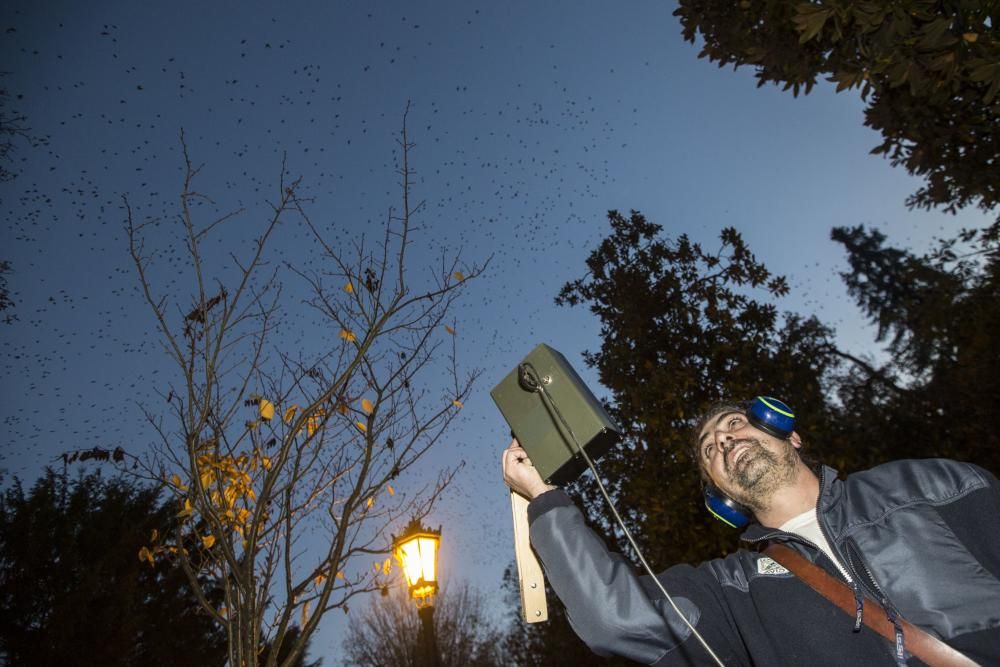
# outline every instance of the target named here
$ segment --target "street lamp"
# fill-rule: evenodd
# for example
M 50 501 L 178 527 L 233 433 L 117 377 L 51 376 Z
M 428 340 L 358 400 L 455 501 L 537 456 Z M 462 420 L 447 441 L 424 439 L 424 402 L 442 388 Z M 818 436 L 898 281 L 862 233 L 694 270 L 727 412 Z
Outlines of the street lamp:
M 420 666 L 436 667 L 440 664 L 436 644 L 433 620 L 433 600 L 438 588 L 438 579 L 437 556 L 441 533 L 440 525 L 437 532 L 422 526 L 419 520 L 414 518 L 399 537 L 393 537 L 393 548 L 396 559 L 403 569 L 410 595 L 415 601 L 421 623 L 421 628 L 418 640 L 418 657 Z

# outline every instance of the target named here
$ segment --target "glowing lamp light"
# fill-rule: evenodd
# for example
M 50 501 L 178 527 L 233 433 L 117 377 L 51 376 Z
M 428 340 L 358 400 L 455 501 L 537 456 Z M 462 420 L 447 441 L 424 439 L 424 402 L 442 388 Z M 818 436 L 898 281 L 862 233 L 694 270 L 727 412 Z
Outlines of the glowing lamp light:
M 418 520 L 414 518 L 401 536 L 393 538 L 394 554 L 404 573 L 411 597 L 415 600 L 418 608 L 433 605 L 433 596 L 438 590 L 438 578 L 437 557 L 441 534 L 441 529 L 434 531 L 422 526 Z

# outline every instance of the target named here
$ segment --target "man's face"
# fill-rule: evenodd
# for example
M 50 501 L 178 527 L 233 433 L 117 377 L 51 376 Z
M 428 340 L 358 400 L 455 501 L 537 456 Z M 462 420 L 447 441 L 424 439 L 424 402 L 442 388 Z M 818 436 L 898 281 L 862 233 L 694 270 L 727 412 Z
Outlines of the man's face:
M 752 426 L 742 411 L 724 411 L 708 420 L 699 435 L 699 447 L 700 465 L 714 484 L 727 495 L 756 511 L 768 507 L 773 491 L 795 481 L 799 459 L 795 450 L 802 445 L 796 432 L 787 440 L 776 438 Z

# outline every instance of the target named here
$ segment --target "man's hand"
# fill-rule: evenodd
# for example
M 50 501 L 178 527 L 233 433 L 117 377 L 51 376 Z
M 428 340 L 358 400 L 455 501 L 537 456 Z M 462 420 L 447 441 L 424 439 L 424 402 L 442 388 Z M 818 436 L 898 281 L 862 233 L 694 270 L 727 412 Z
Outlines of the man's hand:
M 513 490 L 529 499 L 533 499 L 543 493 L 556 487 L 546 484 L 531 463 L 526 452 L 515 438 L 511 444 L 503 453 L 502 459 L 503 477 L 506 484 Z

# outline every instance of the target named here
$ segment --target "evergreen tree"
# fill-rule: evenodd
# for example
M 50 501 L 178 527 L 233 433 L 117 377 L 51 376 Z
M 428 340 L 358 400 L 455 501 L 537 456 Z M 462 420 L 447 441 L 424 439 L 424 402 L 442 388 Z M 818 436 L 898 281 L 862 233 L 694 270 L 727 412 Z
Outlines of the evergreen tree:
M 680 17 L 685 39 L 703 44 L 699 55 L 722 65 L 751 66 L 760 84 L 777 83 L 797 95 L 801 89 L 808 93 L 820 76 L 837 83 L 837 90 L 857 88 L 866 102 L 865 124 L 882 134 L 883 141 L 871 152 L 887 156 L 894 166 L 904 166 L 910 174 L 925 178 L 925 185 L 908 199 L 908 205 L 928 208 L 939 205 L 952 212 L 971 203 L 987 211 L 1000 203 L 1000 134 L 995 130 L 1000 119 L 1000 43 L 996 2 L 915 0 L 899 3 L 829 0 L 819 3 L 796 0 L 681 0 L 674 14 Z
M 173 520 L 175 509 L 158 503 L 158 492 L 120 479 L 105 480 L 96 472 L 71 481 L 65 475 L 50 470 L 26 493 L 19 481 L 0 496 L 0 652 L 8 665 L 223 665 L 225 661 L 225 635 L 202 611 L 183 573 L 164 559 L 152 566 L 136 557 L 141 547 Z

